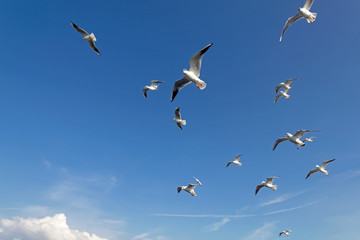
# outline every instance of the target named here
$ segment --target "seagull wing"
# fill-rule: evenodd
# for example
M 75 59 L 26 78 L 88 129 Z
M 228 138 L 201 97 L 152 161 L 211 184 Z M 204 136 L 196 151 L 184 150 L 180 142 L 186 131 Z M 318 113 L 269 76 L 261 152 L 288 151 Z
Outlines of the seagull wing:
M 298 79 L 289 79 L 285 81 L 286 86 L 287 85 L 291 84 L 291 82 L 295 80 L 300 80 Z
M 177 119 L 181 119 L 180 109 L 178 106 L 175 110 L 175 115 Z
M 153 80 L 151 82 L 151 86 L 157 86 L 157 84 L 161 83 L 165 83 L 163 81 Z
M 334 161 L 336 159 L 330 159 L 332 160 L 325 161 L 320 165 L 322 166 L 320 167 L 325 168 L 327 164 Z
M 176 81 L 174 84 L 171 96 L 171 102 L 172 102 L 180 90 L 184 87 L 190 83 L 191 83 L 191 81 L 186 79 L 187 78 L 183 78 L 181 79 Z
M 146 88 L 143 88 L 143 94 L 145 98 L 147 98 L 147 94 L 148 88 L 144 87 Z
M 189 71 L 193 72 L 198 78 L 200 75 L 200 71 L 201 67 L 202 59 L 203 54 L 214 44 L 211 43 L 195 54 L 190 60 L 190 67 Z
M 231 161 L 227 163 L 226 167 L 227 167 L 232 163 L 234 162 L 232 161 Z
M 265 187 L 263 186 L 265 185 L 261 184 L 256 186 L 255 195 L 257 195 L 257 194 L 262 187 Z
M 182 187 L 181 186 L 177 188 L 177 192 L 179 193 L 182 189 Z
M 80 33 L 84 36 L 88 36 L 89 34 L 84 30 L 80 28 L 75 24 L 72 22 L 71 23 L 71 24 L 76 31 Z
M 188 187 L 189 191 L 193 190 L 196 186 L 196 184 L 188 184 L 187 189 Z
M 298 14 L 294 16 L 289 18 L 286 23 L 282 32 L 282 34 L 280 38 L 280 42 L 281 42 L 284 34 L 288 27 L 290 26 L 296 21 L 302 18 L 304 18 L 299 14 Z
M 94 41 L 90 40 L 88 41 L 91 48 L 99 55 L 101 55 L 101 54 L 97 48 L 96 47 Z
M 305 133 L 310 132 L 314 132 L 310 130 L 300 130 L 296 131 L 296 132 L 293 136 L 297 138 L 301 138 L 304 134 Z
M 244 154 L 241 154 L 235 157 L 235 161 L 239 161 L 240 157 Z
M 182 130 L 182 126 L 181 123 L 176 123 L 178 127 Z
M 275 92 L 276 94 L 279 90 L 280 89 L 283 87 L 279 85 L 279 87 L 278 85 L 275 89 Z
M 285 234 L 285 232 L 283 231 L 279 233 L 279 237 L 280 236 L 283 234 Z
M 314 1 L 315 0 L 306 0 L 304 6 L 305 9 L 310 10 L 311 7 Z
M 192 177 L 196 180 L 195 181 L 200 185 L 198 186 L 202 186 L 202 183 L 200 182 L 201 181 L 196 178 L 197 177 Z
M 285 138 L 280 138 L 278 139 L 277 139 L 273 147 L 273 152 L 275 150 L 278 144 L 289 139 Z
M 318 172 L 320 170 L 316 169 L 311 169 L 313 170 L 310 170 L 305 179 L 306 179 L 311 175 L 314 173 Z
M 276 104 L 276 103 L 281 96 L 282 98 L 282 95 L 280 94 L 276 96 L 274 100 L 274 104 Z
M 274 179 L 275 178 L 280 178 L 276 176 L 273 177 L 271 177 L 267 178 L 267 182 L 265 183 L 272 184 Z

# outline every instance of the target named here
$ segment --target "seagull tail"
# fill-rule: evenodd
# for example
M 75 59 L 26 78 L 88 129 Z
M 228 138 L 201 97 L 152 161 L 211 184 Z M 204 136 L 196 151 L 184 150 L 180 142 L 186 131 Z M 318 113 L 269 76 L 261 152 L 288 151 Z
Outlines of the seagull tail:
M 278 185 L 273 185 L 272 189 L 273 191 L 277 190 Z
M 181 121 L 182 125 L 186 125 L 186 120 L 183 120 Z
M 200 80 L 200 81 L 196 83 L 197 87 L 202 90 L 206 88 L 207 85 L 204 81 Z
M 306 19 L 308 23 L 311 23 L 315 21 L 317 16 L 317 13 L 312 13 L 312 17 L 311 15 L 310 17 Z

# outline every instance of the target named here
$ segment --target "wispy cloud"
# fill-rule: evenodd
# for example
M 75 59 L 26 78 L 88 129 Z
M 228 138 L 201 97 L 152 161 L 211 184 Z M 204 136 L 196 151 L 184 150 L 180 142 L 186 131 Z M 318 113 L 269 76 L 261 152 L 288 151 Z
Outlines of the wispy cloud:
M 202 215 L 190 214 L 189 215 L 183 214 L 153 214 L 153 216 L 170 217 L 176 217 L 193 218 L 239 218 L 252 217 L 256 215 L 225 215 L 207 214 Z
M 168 238 L 164 236 L 158 235 L 160 236 L 150 236 L 153 234 L 150 232 L 146 232 L 142 233 L 133 237 L 132 240 L 167 240 Z
M 217 231 L 222 227 L 229 222 L 230 222 L 230 218 L 226 217 L 227 218 L 223 218 L 220 222 L 216 222 L 212 224 L 205 227 L 205 230 L 210 231 Z
M 260 204 L 259 206 L 261 207 L 266 206 L 267 206 L 283 202 L 291 199 L 304 193 L 306 191 L 304 191 L 300 192 L 287 194 L 285 194 L 276 198 Z
M 321 201 L 319 200 L 311 202 L 310 203 L 294 207 L 290 208 L 288 208 L 280 210 L 270 212 L 263 214 L 265 215 L 269 215 L 281 213 L 295 210 L 310 206 L 315 204 Z
M 274 235 L 274 230 L 275 222 L 270 222 L 272 223 L 266 223 L 261 227 L 257 229 L 256 229 L 247 236 L 244 238 L 241 239 L 244 240 L 265 240 L 272 239 Z

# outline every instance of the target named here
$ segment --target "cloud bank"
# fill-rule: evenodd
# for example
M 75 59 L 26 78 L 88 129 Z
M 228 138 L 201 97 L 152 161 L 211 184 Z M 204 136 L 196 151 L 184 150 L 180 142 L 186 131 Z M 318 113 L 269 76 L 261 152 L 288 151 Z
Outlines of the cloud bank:
M 16 239 L 21 240 L 108 240 L 86 232 L 82 232 L 75 230 L 70 229 L 66 222 L 66 218 L 65 214 L 60 213 L 55 215 L 51 218 L 50 216 L 42 218 L 26 218 L 16 217 L 12 220 L 8 219 L 2 219 L 0 223 L 0 240 L 12 240 Z

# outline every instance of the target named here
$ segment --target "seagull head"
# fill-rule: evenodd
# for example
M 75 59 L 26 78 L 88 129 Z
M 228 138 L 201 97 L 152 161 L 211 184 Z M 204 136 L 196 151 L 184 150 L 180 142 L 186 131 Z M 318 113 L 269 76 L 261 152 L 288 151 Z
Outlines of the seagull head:
M 287 134 L 284 136 L 289 138 L 293 136 L 293 135 L 289 133 L 285 133 Z
M 320 168 L 320 166 L 318 165 L 315 166 L 316 168 Z

